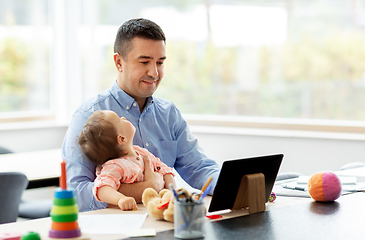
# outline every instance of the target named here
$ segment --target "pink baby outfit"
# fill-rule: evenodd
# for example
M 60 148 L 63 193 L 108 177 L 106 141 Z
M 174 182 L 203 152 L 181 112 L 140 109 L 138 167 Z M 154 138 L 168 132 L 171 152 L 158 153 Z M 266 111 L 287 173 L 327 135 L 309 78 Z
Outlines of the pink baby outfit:
M 100 187 L 105 186 L 109 186 L 117 190 L 119 189 L 121 183 L 131 183 L 140 182 L 144 181 L 144 162 L 142 158 L 149 157 L 152 165 L 152 169 L 156 172 L 160 173 L 164 176 L 166 174 L 170 174 L 174 176 L 173 169 L 169 167 L 152 154 L 146 149 L 142 148 L 138 146 L 133 146 L 134 149 L 138 156 L 136 157 L 124 157 L 111 160 L 107 161 L 102 166 L 97 166 L 96 171 L 96 176 L 95 183 L 93 187 L 93 193 L 96 198 L 100 201 L 97 196 L 97 192 Z

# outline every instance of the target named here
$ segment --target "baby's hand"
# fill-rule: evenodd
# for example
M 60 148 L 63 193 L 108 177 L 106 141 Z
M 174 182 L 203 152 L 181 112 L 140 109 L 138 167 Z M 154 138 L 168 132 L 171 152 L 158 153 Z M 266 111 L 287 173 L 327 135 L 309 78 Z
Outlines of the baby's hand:
M 118 202 L 118 207 L 119 205 L 120 209 L 124 211 L 125 210 L 135 210 L 137 209 L 137 205 L 135 199 L 131 197 L 122 197 Z

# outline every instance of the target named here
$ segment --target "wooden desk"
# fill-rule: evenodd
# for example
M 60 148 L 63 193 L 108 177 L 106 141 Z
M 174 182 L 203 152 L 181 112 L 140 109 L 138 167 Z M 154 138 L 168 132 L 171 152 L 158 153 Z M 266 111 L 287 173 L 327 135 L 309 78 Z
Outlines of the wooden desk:
M 267 211 L 249 215 L 244 211 L 237 211 L 227 215 L 221 220 L 214 221 L 207 219 L 204 226 L 206 233 L 205 239 L 212 240 L 231 239 L 229 240 L 242 239 L 291 239 L 301 239 L 305 240 L 312 239 L 330 240 L 337 239 L 363 239 L 365 232 L 363 224 L 363 216 L 365 216 L 365 193 L 356 193 L 340 197 L 337 201 L 330 203 L 319 203 L 307 198 L 278 197 L 274 203 L 267 203 Z M 43 240 L 50 239 L 47 237 L 51 224 L 51 218 L 44 218 L 24 222 L 12 223 L 0 225 L 0 232 L 18 232 L 25 233 L 29 231 L 34 231 L 40 233 Z M 156 237 L 138 238 L 147 240 L 160 239 L 175 239 L 173 235 L 173 224 L 169 222 L 160 221 L 148 216 L 142 228 L 153 228 L 158 232 Z M 79 214 L 102 214 L 145 213 L 146 209 L 139 204 L 139 210 L 132 212 L 124 212 L 118 209 L 106 209 L 83 213 Z M 125 235 L 93 235 L 88 237 L 92 240 L 101 240 L 124 239 Z
M 36 232 L 40 234 L 43 240 L 51 240 L 48 237 L 48 232 L 51 226 L 51 218 L 47 217 L 49 218 L 45 218 L 20 222 L 4 224 L 0 224 L 0 232 L 19 232 L 23 234 L 32 231 Z M 173 236 L 173 223 L 164 221 L 158 220 L 150 216 L 147 216 L 146 220 L 141 228 L 154 228 L 158 232 L 165 232 L 161 234 L 166 234 L 165 231 L 172 230 L 172 236 L 164 239 L 175 239 Z M 311 202 L 308 198 L 292 198 L 278 197 L 274 203 L 267 203 L 267 210 L 271 211 L 271 210 L 283 208 L 290 206 Z M 138 207 L 137 211 L 122 211 L 116 208 L 111 208 L 81 213 L 79 213 L 85 215 L 90 214 L 141 214 L 147 212 L 146 208 L 142 205 L 138 203 Z M 124 235 L 90 235 L 90 240 L 105 240 L 124 239 L 127 237 Z M 236 218 L 237 216 L 241 216 L 248 215 L 248 210 L 241 210 L 230 213 L 223 215 L 222 220 L 226 220 Z M 212 197 L 206 197 L 205 204 L 208 208 L 211 198 Z M 210 223 L 215 221 L 205 218 L 206 223 Z M 159 239 L 159 234 L 154 238 L 147 238 L 150 239 Z M 133 239 L 139 239 L 138 237 Z M 209 237 L 204 239 L 210 239 Z M 220 239 L 226 239 L 225 237 Z M 242 239 L 241 237 L 236 239 Z
M 228 239 L 232 240 L 239 239 L 244 239 L 267 240 L 273 239 L 282 240 L 306 240 L 311 239 L 325 240 L 364 239 L 365 235 L 364 225 L 365 207 L 365 193 L 357 193 L 339 197 L 338 201 L 327 203 L 321 203 L 313 201 L 294 206 L 272 210 L 254 214 L 213 222 L 206 222 L 204 226 L 206 234 L 204 239 L 211 240 L 217 240 Z M 140 240 L 167 239 L 174 239 L 174 230 L 167 230 L 169 231 L 159 232 L 156 237 L 138 238 Z
M 15 153 L 0 155 L 0 172 L 9 172 L 13 171 L 20 172 L 24 173 L 27 177 L 29 181 L 28 189 L 33 188 L 53 186 L 58 186 L 59 184 L 60 168 L 60 164 L 62 160 L 61 153 L 61 149 L 51 149 L 53 150 L 35 151 L 33 152 Z
M 365 233 L 364 227 L 365 205 L 365 193 L 356 193 L 342 196 L 334 202 L 330 203 L 318 203 L 309 198 L 285 197 L 278 197 L 274 203 L 267 203 L 265 212 L 248 215 L 247 210 L 236 211 L 225 215 L 221 220 L 214 220 L 205 219 L 205 225 L 206 235 L 205 239 L 209 240 L 228 239 L 232 240 L 239 239 L 291 239 L 301 239 L 305 240 L 312 239 L 319 239 L 323 240 L 332 239 L 364 239 Z M 31 231 L 37 232 L 42 235 L 42 240 L 47 240 L 51 222 L 51 218 L 44 218 L 29 221 L 5 224 L 0 225 L 0 232 L 18 232 L 25 233 Z M 148 216 L 142 228 L 154 228 L 158 233 L 156 237 L 138 238 L 139 239 L 175 239 L 173 236 L 173 224 L 169 222 L 160 221 Z M 137 211 L 132 211 L 124 212 L 116 208 L 93 211 L 79 214 L 121 214 L 126 213 L 131 214 L 146 213 L 146 209 L 139 203 Z M 91 235 L 89 240 L 102 240 L 125 239 L 125 235 Z M 345 176 L 360 176 L 365 173 L 355 169 L 351 171 L 346 169 Z M 205 203 L 208 207 L 210 198 L 207 196 Z

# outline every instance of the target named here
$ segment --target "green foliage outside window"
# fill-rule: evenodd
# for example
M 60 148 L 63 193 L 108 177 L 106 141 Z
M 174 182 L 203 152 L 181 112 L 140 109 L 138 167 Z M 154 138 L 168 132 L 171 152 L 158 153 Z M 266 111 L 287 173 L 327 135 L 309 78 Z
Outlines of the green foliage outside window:
M 21 42 L 14 38 L 6 38 L 0 42 L 0 108 L 0 112 L 15 111 L 21 110 L 27 108 L 28 103 L 26 99 L 28 92 L 26 81 L 26 65 L 28 54 L 26 50 L 26 46 Z

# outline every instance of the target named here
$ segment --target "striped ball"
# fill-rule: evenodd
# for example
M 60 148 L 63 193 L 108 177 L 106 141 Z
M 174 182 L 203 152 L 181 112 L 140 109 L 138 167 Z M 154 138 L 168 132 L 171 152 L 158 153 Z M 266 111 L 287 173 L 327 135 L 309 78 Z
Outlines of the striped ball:
M 337 175 L 331 172 L 325 171 L 321 172 L 319 172 L 312 175 L 309 180 L 308 183 L 308 191 L 311 197 L 316 201 L 324 202 L 333 201 L 339 198 L 341 194 L 342 186 L 341 182 Z

